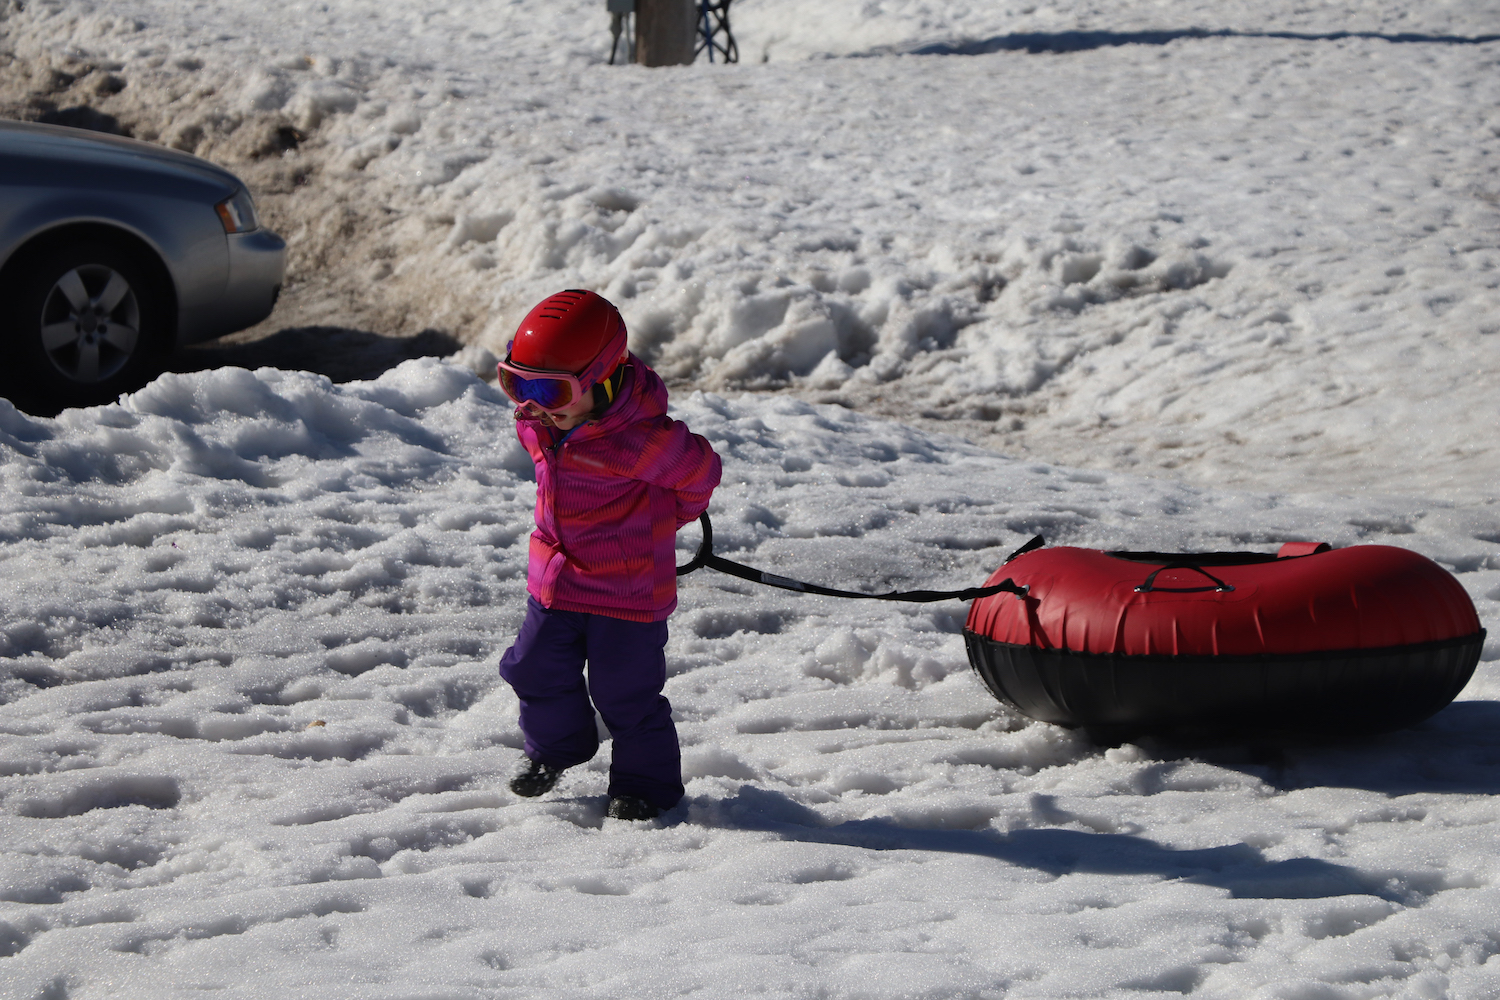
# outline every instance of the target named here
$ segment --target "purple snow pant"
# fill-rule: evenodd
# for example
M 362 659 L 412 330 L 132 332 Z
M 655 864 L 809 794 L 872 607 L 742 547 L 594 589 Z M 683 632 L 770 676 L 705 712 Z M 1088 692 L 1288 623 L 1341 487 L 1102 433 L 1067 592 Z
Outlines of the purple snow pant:
M 666 622 L 635 622 L 596 614 L 548 609 L 529 596 L 527 616 L 514 643 L 501 658 L 499 672 L 518 694 L 525 753 L 530 758 L 557 767 L 569 767 L 591 760 L 600 745 L 593 712 L 596 707 L 612 737 L 609 796 L 633 795 L 666 810 L 676 805 L 684 794 L 678 741 L 669 703 L 664 696 Z M 587 687 L 584 678 L 585 659 L 588 663 Z

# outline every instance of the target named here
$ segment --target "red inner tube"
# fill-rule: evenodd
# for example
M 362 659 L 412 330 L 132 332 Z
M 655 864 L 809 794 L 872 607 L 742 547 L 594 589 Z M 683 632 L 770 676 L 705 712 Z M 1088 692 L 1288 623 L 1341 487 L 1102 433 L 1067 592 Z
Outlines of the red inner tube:
M 1447 705 L 1466 684 L 1478 661 L 1485 635 L 1472 602 L 1456 579 L 1436 563 L 1406 549 L 1370 545 L 1337 550 L 1296 543 L 1275 556 L 1255 553 L 1113 553 L 1070 547 L 1024 551 L 995 572 L 990 583 L 1006 577 L 1030 589 L 1024 598 L 1002 593 L 973 602 L 964 631 L 971 663 L 994 695 L 1034 719 L 1119 733 L 1253 730 L 1348 735 L 1380 732 L 1417 723 Z
M 1481 630 L 1473 603 L 1457 580 L 1439 565 L 1415 552 L 1390 546 L 1364 545 L 1306 555 L 1272 557 L 1251 553 L 1165 554 L 1112 552 L 1066 547 L 1033 550 L 1004 565 L 988 582 L 1007 577 L 1031 589 L 1025 601 L 1003 593 L 973 602 L 965 630 L 1002 642 L 1098 654 L 1224 656 L 1390 648 L 1469 636 Z

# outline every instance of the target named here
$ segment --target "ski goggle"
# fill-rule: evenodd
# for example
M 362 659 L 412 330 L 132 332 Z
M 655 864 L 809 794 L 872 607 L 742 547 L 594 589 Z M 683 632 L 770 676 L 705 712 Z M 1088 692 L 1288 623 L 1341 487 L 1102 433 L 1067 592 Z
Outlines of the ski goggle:
M 566 372 L 532 369 L 512 363 L 508 359 L 498 362 L 498 381 L 501 388 L 513 401 L 522 406 L 529 404 L 544 411 L 561 410 L 586 395 L 576 375 Z

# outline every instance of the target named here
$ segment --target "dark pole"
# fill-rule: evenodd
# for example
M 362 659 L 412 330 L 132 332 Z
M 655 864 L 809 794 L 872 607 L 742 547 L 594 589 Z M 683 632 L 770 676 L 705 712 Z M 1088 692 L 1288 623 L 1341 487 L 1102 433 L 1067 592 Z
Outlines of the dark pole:
M 636 15 L 637 61 L 646 67 L 692 64 L 694 58 L 697 23 L 697 0 L 636 0 Z

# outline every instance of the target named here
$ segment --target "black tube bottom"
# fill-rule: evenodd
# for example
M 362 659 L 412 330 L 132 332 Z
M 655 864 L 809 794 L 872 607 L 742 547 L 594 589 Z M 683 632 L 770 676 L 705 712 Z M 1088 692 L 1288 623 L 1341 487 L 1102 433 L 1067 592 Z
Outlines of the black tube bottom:
M 965 630 L 970 663 L 995 697 L 1032 719 L 1085 730 L 1092 740 L 1108 744 L 1144 735 L 1193 739 L 1270 734 L 1346 739 L 1411 727 L 1447 706 L 1469 681 L 1477 665 L 1486 634 L 1483 630 L 1473 635 L 1437 642 L 1381 649 L 1245 656 L 1158 656 L 1093 654 L 1004 643 Z

